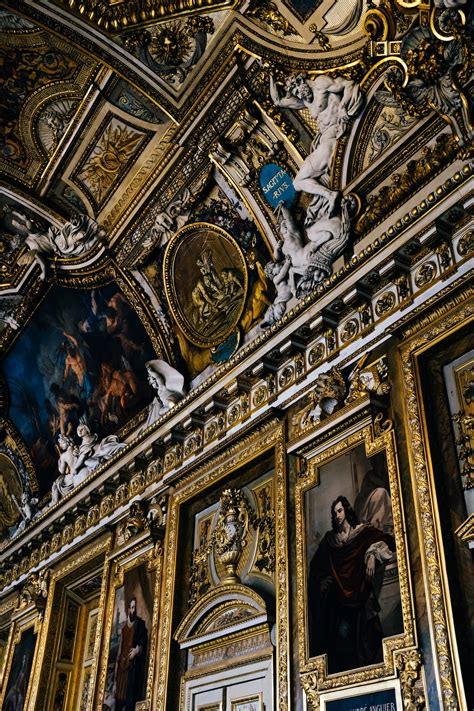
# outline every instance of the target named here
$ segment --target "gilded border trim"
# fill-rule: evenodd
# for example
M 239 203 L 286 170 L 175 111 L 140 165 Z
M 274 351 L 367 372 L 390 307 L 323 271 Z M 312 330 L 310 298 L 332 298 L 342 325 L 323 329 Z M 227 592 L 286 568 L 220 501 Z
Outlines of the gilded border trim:
M 449 590 L 444 562 L 444 554 L 437 542 L 442 540 L 436 502 L 436 492 L 427 446 L 417 358 L 425 351 L 451 335 L 473 317 L 472 289 L 466 289 L 462 293 L 451 299 L 409 328 L 405 334 L 412 338 L 400 347 L 404 394 L 404 415 L 408 437 L 408 450 L 418 529 L 420 538 L 420 554 L 423 568 L 427 607 L 434 649 L 433 657 L 444 709 L 454 710 L 463 707 L 462 685 L 455 644 L 454 630 L 450 614 Z
M 389 419 L 379 432 L 375 430 L 375 425 L 364 420 L 355 432 L 346 436 L 341 435 L 335 443 L 330 443 L 312 457 L 310 451 L 305 457 L 308 463 L 307 472 L 302 472 L 295 489 L 296 529 L 297 601 L 297 617 L 300 633 L 298 637 L 298 649 L 303 687 L 319 692 L 393 676 L 396 668 L 395 654 L 416 644 L 416 633 L 413 614 L 414 608 L 407 549 L 407 545 L 394 431 Z M 306 610 L 307 591 L 306 572 L 307 568 L 304 542 L 305 536 L 304 494 L 318 482 L 318 471 L 321 466 L 363 443 L 368 458 L 381 451 L 385 452 L 389 477 L 399 575 L 400 594 L 404 631 L 397 635 L 383 640 L 383 663 L 349 671 L 342 674 L 328 675 L 325 654 L 310 659 L 307 652 L 308 644 L 308 630 Z M 309 445 L 304 448 L 308 451 Z

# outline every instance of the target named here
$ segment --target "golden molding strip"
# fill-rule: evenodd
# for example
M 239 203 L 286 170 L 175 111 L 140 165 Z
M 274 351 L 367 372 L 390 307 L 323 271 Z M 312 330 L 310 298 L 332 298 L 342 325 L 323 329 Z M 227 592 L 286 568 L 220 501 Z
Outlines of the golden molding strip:
M 114 32 L 135 26 L 146 22 L 167 19 L 188 14 L 192 11 L 203 9 L 214 9 L 232 6 L 232 0 L 217 1 L 211 0 L 179 0 L 175 1 L 171 0 L 84 0 L 80 1 L 74 0 L 63 0 L 61 4 L 67 5 L 89 19 L 92 23 L 110 32 Z

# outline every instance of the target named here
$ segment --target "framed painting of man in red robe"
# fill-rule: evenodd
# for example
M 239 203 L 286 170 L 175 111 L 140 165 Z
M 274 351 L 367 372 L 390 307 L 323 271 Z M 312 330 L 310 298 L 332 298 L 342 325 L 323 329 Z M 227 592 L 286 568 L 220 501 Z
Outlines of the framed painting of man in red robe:
M 407 587 L 408 569 L 393 432 L 384 430 L 374 437 L 373 427 L 364 425 L 346 438 L 341 436 L 326 449 L 306 446 L 304 456 L 308 464 L 298 482 L 296 492 L 298 581 L 301 594 L 297 597 L 300 634 L 299 645 L 302 671 L 317 669 L 320 680 L 338 674 L 343 684 L 360 669 L 373 669 L 376 677 L 392 674 L 395 667 L 393 653 L 413 642 L 410 592 Z
M 146 699 L 146 690 L 153 624 L 153 608 L 155 577 L 155 571 L 149 569 L 148 562 L 144 561 L 139 564 L 123 571 L 118 582 L 114 587 L 110 601 L 108 625 L 110 629 L 106 666 L 102 665 L 104 682 L 104 688 L 102 694 L 102 711 L 125 711 L 134 710 L 136 703 Z

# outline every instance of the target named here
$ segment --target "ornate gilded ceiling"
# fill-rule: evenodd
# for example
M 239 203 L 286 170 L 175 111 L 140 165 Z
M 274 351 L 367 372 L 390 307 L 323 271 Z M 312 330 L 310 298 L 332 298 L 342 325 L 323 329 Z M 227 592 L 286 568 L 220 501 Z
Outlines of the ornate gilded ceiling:
M 1 408 L 12 456 L 23 460 L 24 486 L 45 496 L 57 472 L 58 436 L 70 435 L 84 417 L 101 436 L 126 436 L 145 419 L 144 408 L 152 398 L 144 363 L 158 357 L 181 372 L 191 392 L 219 368 L 277 331 L 279 321 L 343 281 L 359 264 L 357 255 L 400 221 L 402 206 L 451 166 L 460 172 L 473 144 L 469 113 L 468 16 L 457 7 L 446 9 L 445 3 L 303 0 L 185 3 L 138 0 L 134 2 L 79 2 L 19 0 L 0 6 L 1 61 L 0 248 L 0 342 L 4 383 Z M 320 156 L 317 136 L 335 120 L 322 117 L 332 94 L 343 108 L 336 132 L 318 141 L 330 147 L 316 179 L 316 193 L 333 201 L 316 234 L 322 215 L 300 171 Z M 353 304 L 362 313 L 383 281 L 368 270 L 360 279 L 356 296 L 326 311 L 321 328 L 333 327 Z M 414 206 L 404 225 L 417 220 L 430 205 Z M 312 87 L 313 99 L 304 102 L 297 83 Z M 286 268 L 289 280 L 285 292 L 277 275 Z M 334 239 L 338 248 L 319 247 Z M 311 275 L 305 270 L 311 253 Z M 324 96 L 319 107 L 313 96 Z

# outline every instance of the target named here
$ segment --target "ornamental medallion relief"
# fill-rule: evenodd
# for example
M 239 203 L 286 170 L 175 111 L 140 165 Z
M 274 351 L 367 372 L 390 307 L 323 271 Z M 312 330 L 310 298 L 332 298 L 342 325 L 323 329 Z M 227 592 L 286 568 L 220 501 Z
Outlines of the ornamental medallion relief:
M 247 293 L 248 279 L 244 255 L 235 240 L 224 230 L 211 224 L 202 222 L 188 225 L 179 230 L 166 248 L 163 265 L 165 292 L 172 314 L 178 325 L 189 340 L 197 346 L 208 347 L 218 346 L 234 333 L 243 311 Z

